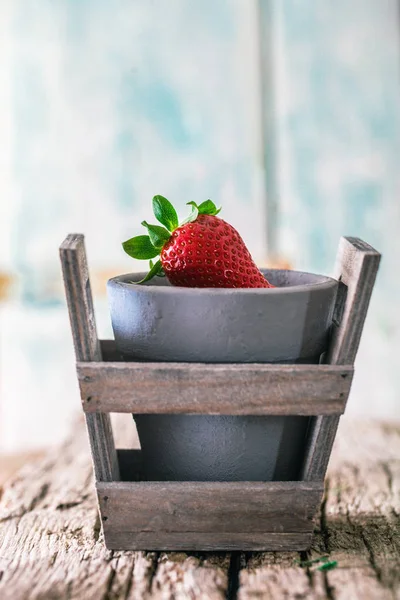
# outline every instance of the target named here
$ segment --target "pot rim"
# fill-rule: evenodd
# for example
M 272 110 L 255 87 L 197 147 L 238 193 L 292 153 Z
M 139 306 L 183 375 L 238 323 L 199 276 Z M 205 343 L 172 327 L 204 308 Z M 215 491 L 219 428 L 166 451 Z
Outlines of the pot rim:
M 308 272 L 289 269 L 261 269 L 262 274 L 275 273 L 295 273 L 312 277 L 314 281 L 297 285 L 293 285 L 270 288 L 204 288 L 162 285 L 148 285 L 146 284 L 138 285 L 133 281 L 126 281 L 126 279 L 140 280 L 147 274 L 144 272 L 138 272 L 122 274 L 114 277 L 108 280 L 107 285 L 116 286 L 120 286 L 129 290 L 134 290 L 139 293 L 165 294 L 184 293 L 189 295 L 198 294 L 208 294 L 221 296 L 228 295 L 248 295 L 281 294 L 305 292 L 311 289 L 328 289 L 332 287 L 337 286 L 338 282 L 336 279 L 326 276 Z

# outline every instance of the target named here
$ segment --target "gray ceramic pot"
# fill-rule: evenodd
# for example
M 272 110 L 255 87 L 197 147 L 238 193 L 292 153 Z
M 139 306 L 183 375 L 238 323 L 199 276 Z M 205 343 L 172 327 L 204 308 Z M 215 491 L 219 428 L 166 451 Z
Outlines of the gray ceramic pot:
M 112 322 L 117 348 L 125 360 L 170 361 L 221 363 L 241 362 L 318 363 L 321 355 L 326 349 L 337 289 L 337 281 L 326 277 L 295 271 L 272 270 L 264 272 L 276 289 L 204 289 L 171 287 L 166 279 L 157 278 L 146 285 L 137 286 L 129 282 L 139 280 L 144 274 L 128 274 L 109 280 L 108 287 Z M 173 415 L 135 415 L 135 419 L 141 444 L 145 476 L 151 480 L 235 481 L 297 480 L 302 462 L 309 420 L 305 417 L 292 417 Z

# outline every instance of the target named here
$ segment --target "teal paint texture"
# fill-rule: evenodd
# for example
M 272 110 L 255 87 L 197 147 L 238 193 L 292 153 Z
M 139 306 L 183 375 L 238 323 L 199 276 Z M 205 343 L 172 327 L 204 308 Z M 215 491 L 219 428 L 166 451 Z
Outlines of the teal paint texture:
M 279 252 L 295 267 L 330 274 L 340 235 L 360 236 L 384 254 L 359 355 L 359 365 L 349 409 L 365 414 L 399 415 L 400 374 L 397 366 L 400 343 L 400 319 L 397 306 L 400 300 L 400 281 L 397 275 L 400 258 L 400 170 L 398 164 L 400 153 L 400 60 L 399 9 L 397 0 L 366 0 L 309 2 L 298 0 L 272 0 L 274 19 L 274 77 L 272 86 L 274 113 L 268 117 L 274 122 L 273 151 L 276 166 L 277 234 Z

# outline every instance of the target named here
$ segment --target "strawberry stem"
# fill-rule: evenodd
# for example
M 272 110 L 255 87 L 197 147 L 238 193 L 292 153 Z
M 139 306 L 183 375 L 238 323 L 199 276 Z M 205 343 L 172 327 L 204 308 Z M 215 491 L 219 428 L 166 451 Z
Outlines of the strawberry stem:
M 198 205 L 193 201 L 186 204 L 191 205 L 197 208 L 199 214 L 201 214 L 215 216 L 221 211 L 221 208 L 217 209 L 216 205 L 210 200 L 205 201 L 199 205 Z

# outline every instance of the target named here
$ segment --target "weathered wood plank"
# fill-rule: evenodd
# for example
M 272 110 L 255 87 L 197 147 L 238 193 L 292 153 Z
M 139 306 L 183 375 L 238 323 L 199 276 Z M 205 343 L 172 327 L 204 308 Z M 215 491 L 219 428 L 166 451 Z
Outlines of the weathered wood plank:
M 341 239 L 335 270 L 339 281 L 347 287 L 347 295 L 342 316 L 339 325 L 334 325 L 330 347 L 327 358 L 328 363 L 341 365 L 354 363 L 358 349 L 360 340 L 381 258 L 381 254 L 368 244 L 357 238 L 346 237 Z
M 111 578 L 123 590 L 127 584 L 136 558 L 132 553 L 111 557 L 104 547 L 99 525 L 97 504 L 94 492 L 92 466 L 88 450 L 87 438 L 82 421 L 74 427 L 73 437 L 56 452 L 52 450 L 45 459 L 37 463 L 27 464 L 5 488 L 0 503 L 0 599 L 7 600 L 80 599 L 84 598 L 96 600 L 106 598 Z
M 340 416 L 334 415 L 329 416 L 319 416 L 314 418 L 310 428 L 301 479 L 306 481 L 313 480 L 320 480 L 324 478 L 330 458 L 333 445 L 339 424 Z
M 98 361 L 102 359 L 99 341 L 97 334 L 94 310 L 83 235 L 79 234 L 70 234 L 64 241 L 60 247 L 60 256 L 73 339 L 77 361 Z M 86 415 L 86 422 L 96 478 L 101 481 L 119 480 L 118 464 L 109 414 L 97 414 Z
M 108 548 L 117 550 L 122 548 L 130 550 L 140 550 L 144 548 L 148 550 L 193 551 L 252 551 L 256 550 L 273 551 L 285 551 L 296 548 L 300 551 L 309 548 L 312 537 L 312 532 L 290 533 L 253 532 L 217 533 L 213 531 L 203 532 L 167 532 L 145 531 L 134 535 L 128 531 L 117 532 L 106 529 L 104 537 Z
M 262 553 L 249 555 L 240 573 L 239 578 L 238 600 L 254 600 L 255 598 L 273 600 L 296 600 L 300 599 L 309 600 L 321 600 L 327 598 L 323 585 L 315 585 L 306 569 L 301 568 L 298 563 L 300 558 L 298 553 L 290 552 Z
M 353 364 L 357 353 L 362 332 L 380 261 L 381 255 L 368 244 L 357 238 L 349 237 L 343 237 L 340 242 L 335 269 L 335 275 L 340 283 L 336 312 L 334 320 L 331 343 L 327 355 L 326 362 L 330 364 L 347 365 Z M 309 437 L 309 442 L 303 469 L 303 479 L 308 480 L 324 479 L 339 421 L 339 416 L 319 416 L 314 419 Z
M 327 576 L 335 597 L 344 599 L 346 589 L 349 597 L 358 590 L 360 597 L 396 598 L 400 596 L 400 423 L 392 423 L 381 429 L 377 428 L 372 430 L 363 423 L 359 424 L 357 432 L 343 422 L 343 434 L 339 438 L 326 483 L 326 497 L 322 509 L 322 517 L 320 523 L 321 543 L 318 550 L 328 550 L 333 559 L 338 561 L 339 568 Z M 359 443 L 364 436 L 368 437 L 368 443 Z
M 106 540 L 111 536 L 116 540 L 120 532 L 125 540 L 131 535 L 135 539 L 133 543 L 136 547 L 143 543 L 141 539 L 142 533 L 147 540 L 146 533 L 155 533 L 153 545 L 158 535 L 164 533 L 180 534 L 183 538 L 191 537 L 191 541 L 195 542 L 196 532 L 208 534 L 211 545 L 218 549 L 220 533 L 223 540 L 236 539 L 232 534 L 289 533 L 312 532 L 315 513 L 322 497 L 323 485 L 318 482 L 117 482 L 96 484 Z
M 312 552 L 302 555 L 302 559 L 328 556 L 331 561 L 337 560 L 337 568 L 325 573 L 317 571 L 318 563 L 309 568 L 301 568 L 298 563 L 299 557 L 298 553 L 276 554 L 250 554 L 242 566 L 239 575 L 238 600 L 249 600 L 254 598 L 293 599 L 297 598 L 355 600 L 395 599 L 400 597 L 400 423 L 376 425 L 358 420 L 354 421 L 344 418 L 336 439 L 326 481 L 326 494 L 316 532 L 313 539 Z
M 178 600 L 199 599 L 226 600 L 228 591 L 228 574 L 230 563 L 230 554 L 216 554 L 188 555 L 184 553 L 169 552 L 160 554 L 152 582 L 150 599 L 155 600 Z
M 288 599 L 309 598 L 318 600 L 397 598 L 400 594 L 400 459 L 400 423 L 377 424 L 343 419 L 336 441 L 328 474 L 327 494 L 313 544 L 313 557 L 325 554 L 338 561 L 338 568 L 325 574 L 301 568 L 295 561 L 301 557 L 298 553 L 241 553 L 233 561 L 227 553 L 208 554 L 121 552 L 106 551 L 100 530 L 86 437 L 83 426 L 75 426 L 70 440 L 56 452 L 52 450 L 46 459 L 25 466 L 13 480 L 6 482 L 0 502 L 0 598 L 4 600 L 29 599 L 92 600 L 211 599 L 234 598 L 236 593 L 240 600 L 259 598 Z M 125 418 L 126 426 L 134 431 L 132 419 Z M 123 441 L 117 439 L 118 446 L 125 445 L 128 432 Z
M 101 360 L 100 346 L 97 333 L 94 310 L 83 234 L 69 234 L 60 247 L 60 257 L 71 326 L 76 358 L 79 361 L 95 361 Z
M 14 474 L 18 472 L 25 463 L 30 461 L 37 460 L 45 456 L 46 452 L 43 450 L 36 450 L 38 451 L 23 452 L 8 454 L 0 453 L 0 497 L 2 487 L 7 480 L 11 478 Z
M 338 414 L 343 413 L 353 377 L 353 367 L 341 367 L 326 365 L 219 364 L 215 365 L 188 363 L 84 363 L 77 364 L 83 407 L 89 413 L 94 411 L 140 413 L 196 413 L 241 415 L 245 414 L 300 415 Z
M 224 554 L 209 559 L 173 554 L 161 557 L 155 552 L 110 552 L 105 548 L 103 535 L 100 529 L 92 468 L 83 420 L 74 426 L 73 435 L 56 453 L 53 449 L 41 462 L 27 464 L 15 478 L 6 483 L 0 501 L 0 600 L 138 600 L 183 598 L 221 600 L 227 596 L 229 555 Z M 117 429 L 116 441 L 122 443 Z

